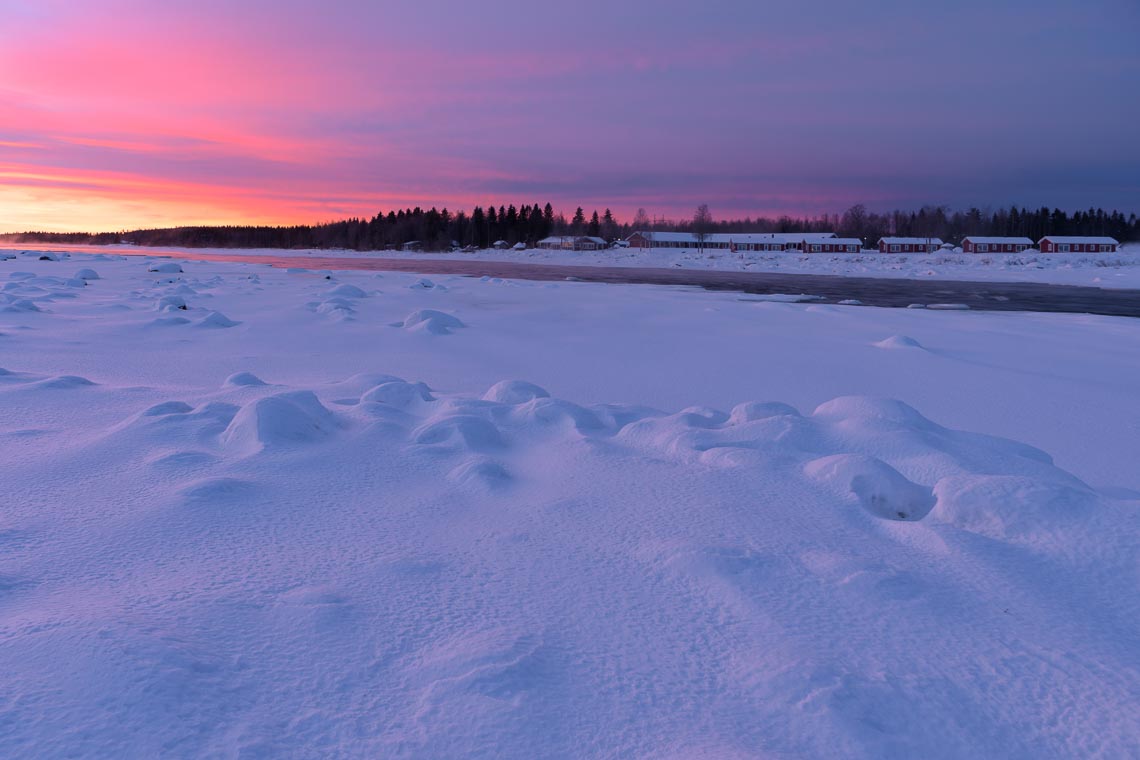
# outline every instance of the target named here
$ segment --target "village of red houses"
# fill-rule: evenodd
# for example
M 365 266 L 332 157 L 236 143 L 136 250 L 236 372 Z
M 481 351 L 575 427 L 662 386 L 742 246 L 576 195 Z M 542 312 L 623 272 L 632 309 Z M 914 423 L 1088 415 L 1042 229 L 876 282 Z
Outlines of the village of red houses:
M 705 249 L 735 252 L 752 251 L 792 251 L 804 253 L 860 253 L 863 249 L 863 242 L 856 238 L 842 238 L 833 233 L 712 233 L 699 238 L 695 233 L 638 231 L 622 241 L 611 243 L 600 237 L 567 235 L 547 237 L 537 242 L 537 248 L 582 251 L 599 250 L 614 246 L 647 249 Z M 968 236 L 962 240 L 961 249 L 963 253 L 1020 253 L 1033 248 L 1043 253 L 1109 253 L 1118 251 L 1120 243 L 1112 237 L 1082 236 L 1047 236 L 1035 243 L 1026 237 L 996 237 Z M 932 253 L 942 249 L 954 250 L 954 246 L 935 237 L 883 237 L 878 241 L 877 250 L 881 253 Z M 495 248 L 508 248 L 506 241 L 497 241 Z M 513 247 L 526 247 L 521 243 Z

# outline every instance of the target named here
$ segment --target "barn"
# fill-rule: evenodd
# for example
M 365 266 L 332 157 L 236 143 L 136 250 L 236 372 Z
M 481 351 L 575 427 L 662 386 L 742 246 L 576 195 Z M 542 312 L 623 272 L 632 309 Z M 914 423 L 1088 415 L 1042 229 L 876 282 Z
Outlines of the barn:
M 1115 239 L 1110 237 L 1053 236 L 1046 236 L 1041 239 L 1038 246 L 1042 253 L 1104 253 L 1117 252 L 1120 243 Z
M 932 253 L 938 250 L 943 244 L 942 239 L 931 237 L 883 237 L 878 242 L 879 253 Z
M 964 253 L 1019 253 L 1033 246 L 1033 241 L 1024 237 L 992 237 L 968 236 L 962 240 L 962 248 Z

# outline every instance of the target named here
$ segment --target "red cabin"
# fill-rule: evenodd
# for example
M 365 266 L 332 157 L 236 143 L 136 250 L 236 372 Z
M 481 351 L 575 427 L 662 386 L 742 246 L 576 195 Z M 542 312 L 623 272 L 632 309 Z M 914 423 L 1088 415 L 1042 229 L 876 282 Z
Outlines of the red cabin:
M 1019 253 L 1033 247 L 1033 242 L 1029 238 L 1021 237 L 992 237 L 970 236 L 963 239 L 962 248 L 964 253 Z
M 1109 237 L 1054 236 L 1045 236 L 1039 242 L 1039 247 L 1042 253 L 1109 253 L 1118 251 L 1119 242 L 1113 238 Z
M 878 245 L 880 253 L 932 253 L 943 246 L 943 241 L 938 238 L 892 237 L 880 238 Z

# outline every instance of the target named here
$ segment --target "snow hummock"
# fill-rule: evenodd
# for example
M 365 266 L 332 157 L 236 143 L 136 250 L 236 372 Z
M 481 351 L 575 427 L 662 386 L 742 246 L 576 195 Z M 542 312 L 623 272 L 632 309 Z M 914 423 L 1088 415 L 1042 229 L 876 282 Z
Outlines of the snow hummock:
M 248 453 L 276 447 L 310 443 L 330 435 L 337 426 L 334 416 L 311 391 L 293 391 L 268 396 L 242 406 L 222 434 L 221 442 L 224 447 Z
M 214 328 L 228 328 L 236 326 L 241 323 L 230 319 L 225 315 L 217 311 L 211 311 L 195 323 L 197 327 Z
M 224 386 L 231 387 L 257 387 L 267 385 L 264 381 L 254 374 L 246 371 L 243 371 L 232 374 L 225 379 Z
M 182 266 L 176 262 L 157 262 L 149 264 L 147 272 L 169 274 L 182 273 L 183 271 Z
M 872 344 L 875 346 L 884 349 L 922 349 L 923 347 L 917 340 L 911 337 L 903 335 L 894 335 Z
M 461 328 L 466 326 L 463 322 L 453 315 L 433 309 L 419 309 L 406 316 L 403 321 L 395 324 L 406 329 L 420 331 L 438 335 L 444 335 L 449 334 L 455 329 Z
M 483 399 L 488 401 L 512 405 L 516 405 L 528 402 L 538 398 L 547 398 L 550 394 L 544 389 L 532 383 L 519 380 L 511 380 L 509 381 L 502 381 L 494 385 L 484 394 Z

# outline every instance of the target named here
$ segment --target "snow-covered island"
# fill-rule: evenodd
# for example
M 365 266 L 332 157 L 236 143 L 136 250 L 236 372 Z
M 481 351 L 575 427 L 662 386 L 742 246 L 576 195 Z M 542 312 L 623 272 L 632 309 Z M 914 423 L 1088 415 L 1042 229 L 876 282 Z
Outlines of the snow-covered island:
M 1140 532 L 1140 321 L 1115 317 L 890 309 L 780 302 L 686 288 L 364 273 L 108 254 L 0 257 L 0 755 L 48 757 L 1135 757 L 1140 755 Z M 1040 254 L 1030 263 L 963 254 L 872 258 L 867 254 L 763 258 L 671 256 L 664 266 L 735 266 L 898 276 L 985 276 L 1135 287 L 1138 253 L 1125 248 L 1104 266 Z M 601 251 L 577 259 L 644 266 L 650 253 Z M 496 251 L 481 255 L 532 260 L 558 252 Z

